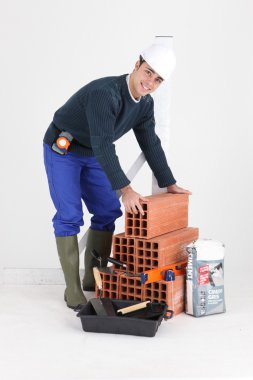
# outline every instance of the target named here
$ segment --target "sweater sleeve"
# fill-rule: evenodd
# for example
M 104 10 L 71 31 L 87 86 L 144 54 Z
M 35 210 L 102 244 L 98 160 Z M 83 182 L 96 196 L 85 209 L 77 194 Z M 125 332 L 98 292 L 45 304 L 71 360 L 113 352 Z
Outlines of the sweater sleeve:
M 176 181 L 169 166 L 168 165 L 166 157 L 159 138 L 155 132 L 154 106 L 152 101 L 152 106 L 143 118 L 141 122 L 135 127 L 133 129 L 135 135 L 139 145 L 144 154 L 147 161 L 157 180 L 158 184 L 160 188 L 166 187 L 176 183 Z
M 130 182 L 121 168 L 118 157 L 116 154 L 115 144 L 113 144 L 114 138 L 114 127 L 117 115 L 116 104 L 115 104 L 111 94 L 108 90 L 96 90 L 91 93 L 86 105 L 86 115 L 89 125 L 91 145 L 94 153 L 96 157 L 111 183 L 113 191 L 127 186 Z

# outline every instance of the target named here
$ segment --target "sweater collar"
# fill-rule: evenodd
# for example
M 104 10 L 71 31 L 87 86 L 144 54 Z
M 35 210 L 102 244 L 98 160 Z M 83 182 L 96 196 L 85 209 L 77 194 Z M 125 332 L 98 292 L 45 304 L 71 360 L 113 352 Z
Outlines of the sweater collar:
M 129 94 L 131 98 L 134 103 L 140 103 L 141 99 L 141 96 L 137 99 L 134 98 L 130 90 L 129 84 L 130 78 L 130 74 L 127 74 L 126 76 L 126 80 L 128 91 Z

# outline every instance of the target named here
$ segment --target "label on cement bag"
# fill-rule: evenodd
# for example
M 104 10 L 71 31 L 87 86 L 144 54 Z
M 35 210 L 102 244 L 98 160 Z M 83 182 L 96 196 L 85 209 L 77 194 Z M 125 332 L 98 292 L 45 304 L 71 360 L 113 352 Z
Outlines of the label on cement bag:
M 199 239 L 186 247 L 188 254 L 188 262 L 186 270 L 186 306 L 185 304 L 186 313 L 197 317 L 219 313 L 225 312 L 224 285 L 224 246 L 221 242 L 205 239 Z

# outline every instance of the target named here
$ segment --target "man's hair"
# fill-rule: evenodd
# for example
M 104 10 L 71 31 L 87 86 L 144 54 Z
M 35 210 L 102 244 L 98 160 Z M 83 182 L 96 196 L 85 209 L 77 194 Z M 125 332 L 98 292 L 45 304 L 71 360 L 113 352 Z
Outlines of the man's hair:
M 145 62 L 144 58 L 140 55 L 139 57 L 140 65 L 138 66 L 140 66 Z

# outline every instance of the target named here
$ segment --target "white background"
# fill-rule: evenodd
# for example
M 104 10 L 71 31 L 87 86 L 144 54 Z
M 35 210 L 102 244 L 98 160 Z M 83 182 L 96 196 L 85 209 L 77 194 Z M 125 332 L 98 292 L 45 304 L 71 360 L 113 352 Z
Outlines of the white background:
M 221 240 L 226 244 L 226 274 L 228 281 L 245 277 L 252 267 L 252 238 L 253 216 L 252 195 L 253 191 L 252 172 L 253 153 L 252 142 L 253 50 L 252 1 L 217 0 L 171 0 L 87 1 L 83 0 L 59 1 L 10 0 L 1 2 L 1 120 L 1 246 L 0 268 L 30 268 L 59 268 L 51 222 L 54 210 L 49 194 L 42 156 L 42 139 L 55 111 L 77 90 L 86 83 L 95 78 L 131 72 L 140 51 L 151 43 L 155 35 L 173 35 L 177 62 L 177 68 L 173 78 L 173 91 L 171 111 L 170 152 L 170 165 L 179 185 L 190 189 L 193 193 L 190 202 L 190 226 L 200 227 L 200 236 Z M 117 143 L 117 151 L 123 168 L 127 170 L 140 151 L 131 131 Z M 133 183 L 134 188 L 144 195 L 150 194 L 151 177 L 147 164 Z M 117 224 L 116 233 L 123 230 L 124 222 L 123 218 Z M 85 228 L 89 227 L 89 217 L 85 213 Z
M 253 2 L 249 0 L 130 0 L 126 2 L 115 0 L 21 0 L 0 0 L 1 74 L 0 88 L 1 104 L 0 120 L 1 130 L 0 162 L 1 166 L 1 208 L 0 275 L 22 268 L 59 268 L 51 220 L 54 210 L 49 194 L 42 156 L 42 139 L 55 111 L 78 89 L 91 80 L 102 76 L 123 74 L 131 71 L 140 51 L 151 43 L 155 35 L 173 35 L 178 67 L 173 78 L 169 159 L 171 167 L 179 185 L 191 189 L 193 194 L 190 200 L 189 225 L 199 227 L 201 236 L 221 240 L 226 244 L 225 283 L 226 313 L 203 318 L 193 318 L 182 313 L 167 323 L 163 322 L 154 338 L 149 338 L 108 334 L 84 333 L 73 311 L 66 308 L 63 298 L 64 286 L 0 286 L 0 356 L 1 380 L 14 380 L 149 379 L 233 379 L 252 378 L 253 299 L 252 270 L 253 183 L 252 178 L 253 155 L 252 144 L 253 106 L 253 58 Z M 122 167 L 127 170 L 140 151 L 133 135 L 129 133 L 116 144 Z M 144 195 L 150 194 L 151 174 L 146 164 L 132 186 Z M 124 229 L 123 217 L 117 224 L 116 233 Z M 89 216 L 85 213 L 85 228 L 89 227 Z

